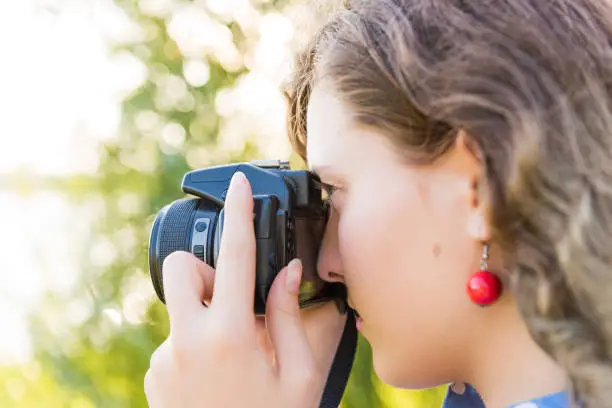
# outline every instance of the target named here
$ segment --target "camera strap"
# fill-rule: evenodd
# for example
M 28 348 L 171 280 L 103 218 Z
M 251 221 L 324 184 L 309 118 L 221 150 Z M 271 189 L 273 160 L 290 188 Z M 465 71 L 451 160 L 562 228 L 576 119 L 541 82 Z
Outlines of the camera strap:
M 320 408 L 338 408 L 344 393 L 352 368 L 356 350 L 358 337 L 356 328 L 355 317 L 352 311 L 348 311 L 344 330 L 333 361 L 322 397 Z

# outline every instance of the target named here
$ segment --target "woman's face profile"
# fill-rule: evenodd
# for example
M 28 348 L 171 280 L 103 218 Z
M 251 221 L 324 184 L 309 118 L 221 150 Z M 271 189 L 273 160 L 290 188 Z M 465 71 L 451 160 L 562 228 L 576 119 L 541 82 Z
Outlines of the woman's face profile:
M 450 367 L 465 355 L 463 347 L 471 343 L 470 336 L 481 336 L 479 322 L 482 311 L 468 300 L 465 289 L 468 277 L 480 266 L 481 242 L 488 238 L 483 209 L 475 197 L 474 182 L 478 180 L 481 167 L 475 157 L 459 142 L 444 158 L 432 165 L 418 167 L 408 165 L 389 139 L 376 130 L 357 125 L 351 118 L 351 112 L 337 97 L 332 88 L 323 83 L 314 88 L 310 98 L 307 119 L 308 136 L 307 155 L 310 168 L 319 174 L 323 182 L 336 188 L 331 198 L 332 212 L 320 252 L 318 270 L 323 279 L 346 282 L 350 302 L 363 319 L 362 333 L 372 346 L 375 369 L 382 380 L 392 385 L 412 388 L 433 386 L 452 379 Z

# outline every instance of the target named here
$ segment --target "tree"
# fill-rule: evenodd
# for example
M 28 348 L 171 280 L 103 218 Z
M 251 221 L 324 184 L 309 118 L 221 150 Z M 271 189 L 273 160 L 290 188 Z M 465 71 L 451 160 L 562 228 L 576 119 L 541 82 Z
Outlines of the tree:
M 165 205 L 182 196 L 179 188 L 183 174 L 196 167 L 261 158 L 290 151 L 284 138 L 282 98 L 275 79 L 288 73 L 289 67 L 273 60 L 291 51 L 300 40 L 291 27 L 292 15 L 309 16 L 309 23 L 315 21 L 323 10 L 287 1 L 255 1 L 251 3 L 215 1 L 153 1 L 115 0 L 115 4 L 134 23 L 135 39 L 116 45 L 116 54 L 144 70 L 143 82 L 123 100 L 121 123 L 117 137 L 100 145 L 100 166 L 96 176 L 77 176 L 54 181 L 56 189 L 67 195 L 76 205 L 97 207 L 99 215 L 92 226 L 92 234 L 81 255 L 82 273 L 74 291 L 64 297 L 48 296 L 44 313 L 32 321 L 31 327 L 35 340 L 37 363 L 3 373 L 7 390 L 0 389 L 0 402 L 8 407 L 31 370 L 43 372 L 18 406 L 73 407 L 146 407 L 142 382 L 151 354 L 168 334 L 166 309 L 155 297 L 147 272 L 147 252 L 148 236 L 155 214 Z M 357 359 L 343 406 L 347 408 L 407 406 L 411 401 L 421 407 L 429 400 L 435 407 L 440 395 L 437 390 L 430 393 L 398 391 L 383 385 L 372 372 L 369 344 L 361 337 Z M 77 323 L 58 333 L 47 317 L 54 311 L 59 316 L 76 307 L 88 311 Z

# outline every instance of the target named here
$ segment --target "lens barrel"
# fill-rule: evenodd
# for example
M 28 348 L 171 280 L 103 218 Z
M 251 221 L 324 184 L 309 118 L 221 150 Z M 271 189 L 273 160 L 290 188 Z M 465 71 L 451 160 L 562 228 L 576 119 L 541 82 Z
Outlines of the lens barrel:
M 189 242 L 191 235 L 191 228 L 199 199 L 182 199 L 176 201 L 162 209 L 158 214 L 154 222 L 150 236 L 149 249 L 149 268 L 153 285 L 157 295 L 161 300 L 165 302 L 163 291 L 163 263 L 166 257 L 173 252 L 178 251 L 189 251 Z

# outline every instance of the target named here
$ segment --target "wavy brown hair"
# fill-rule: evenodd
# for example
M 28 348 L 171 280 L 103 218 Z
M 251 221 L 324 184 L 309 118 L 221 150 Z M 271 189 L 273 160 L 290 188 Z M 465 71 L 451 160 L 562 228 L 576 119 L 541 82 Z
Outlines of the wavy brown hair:
M 483 159 L 494 241 L 500 244 L 511 268 L 512 289 L 520 310 L 535 341 L 565 369 L 571 381 L 574 399 L 584 408 L 612 408 L 612 3 L 608 0 L 367 0 L 351 2 L 332 16 L 297 59 L 296 73 L 288 88 L 290 137 L 297 152 L 305 159 L 306 111 L 313 82 L 323 80 L 330 82 L 361 124 L 378 128 L 399 146 L 413 165 L 433 162 L 451 147 L 459 130 L 464 130 Z

